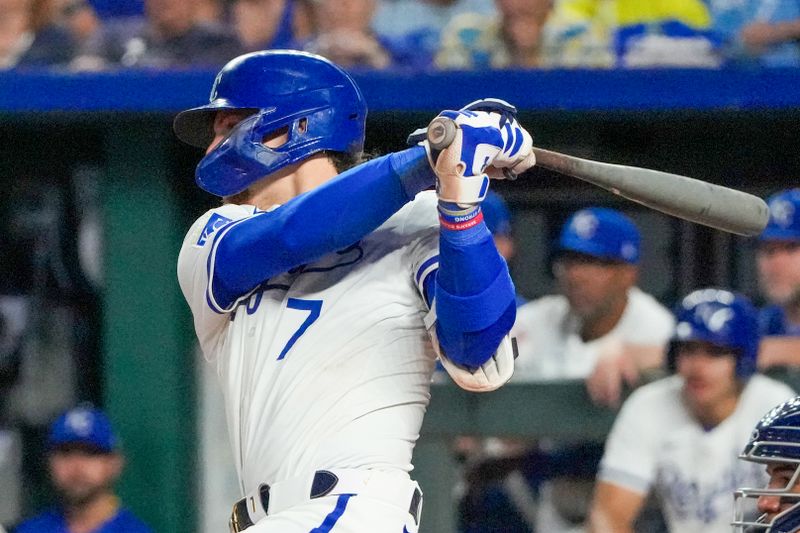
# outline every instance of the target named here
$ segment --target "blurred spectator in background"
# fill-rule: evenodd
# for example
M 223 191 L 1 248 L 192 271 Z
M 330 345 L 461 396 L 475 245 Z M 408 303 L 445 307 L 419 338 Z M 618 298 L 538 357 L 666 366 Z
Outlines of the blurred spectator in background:
M 693 292 L 684 298 L 677 311 L 677 323 L 668 354 L 668 367 L 677 374 L 639 388 L 627 399 L 615 421 L 606 443 L 590 517 L 592 533 L 630 532 L 648 494 L 653 491 L 658 497 L 670 532 L 678 533 L 720 533 L 729 531 L 733 507 L 732 491 L 739 486 L 763 486 L 766 479 L 762 468 L 736 460 L 742 445 L 751 434 L 753 425 L 774 405 L 793 396 L 793 391 L 783 383 L 755 374 L 759 339 L 756 310 L 747 299 L 724 290 L 706 289 Z
M 488 69 L 511 68 L 537 68 L 555 65 L 558 61 L 552 54 L 552 47 L 545 35 L 545 25 L 552 9 L 552 0 L 496 0 L 498 15 L 489 18 L 485 15 L 477 13 L 465 13 L 454 18 L 442 31 L 441 44 L 435 59 L 436 67 L 443 69 Z
M 722 53 L 727 61 L 734 63 L 749 63 L 772 67 L 800 67 L 800 46 L 797 41 L 800 36 L 800 3 L 795 0 L 710 0 L 709 4 L 713 16 L 716 38 L 720 40 Z
M 488 20 L 494 18 L 496 14 L 494 0 L 384 0 L 380 2 L 373 21 L 373 28 L 387 42 L 397 56 L 403 57 L 400 63 L 423 70 L 432 66 L 434 57 L 440 47 L 441 32 L 452 20 L 462 14 L 473 13 Z
M 375 0 L 316 0 L 314 4 L 313 17 L 316 34 L 303 48 L 307 51 L 321 55 L 346 68 L 357 68 L 362 67 L 376 69 L 388 68 L 394 62 L 391 53 L 371 27 L 372 18 L 376 7 Z
M 721 62 L 715 50 L 712 35 L 712 17 L 706 4 L 701 0 L 673 0 L 666 2 L 655 0 L 559 0 L 550 21 L 555 30 L 554 47 L 565 51 L 562 63 L 578 66 L 615 66 L 631 68 L 657 66 L 704 67 L 717 67 Z
M 553 268 L 560 294 L 542 297 L 520 307 L 512 333 L 517 339 L 519 352 L 513 381 L 577 379 L 584 380 L 591 399 L 597 404 L 616 407 L 620 402 L 625 384 L 636 385 L 642 372 L 663 366 L 664 347 L 674 328 L 673 315 L 651 296 L 636 287 L 640 254 L 640 234 L 635 224 L 622 213 L 609 208 L 591 207 L 575 212 L 564 225 L 559 236 Z M 529 462 L 553 474 L 540 474 L 540 482 L 552 478 L 540 486 L 541 502 L 536 522 L 543 531 L 570 530 L 585 520 L 596 470 L 602 451 L 600 443 L 540 443 L 537 451 L 530 453 Z
M 223 0 L 194 0 L 193 16 L 195 23 L 200 24 L 223 25 L 227 24 L 226 17 L 227 19 L 226 6 Z
M 312 31 L 310 16 L 309 2 L 293 0 L 236 0 L 233 4 L 233 19 L 236 32 L 246 51 L 253 51 L 269 49 L 289 49 L 298 47 L 299 43 L 309 39 Z
M 56 420 L 51 427 L 48 441 L 50 477 L 59 503 L 55 508 L 27 520 L 17 527 L 16 533 L 117 533 L 123 531 L 127 533 L 150 533 L 150 529 L 122 505 L 113 488 L 122 471 L 124 460 L 119 448 L 118 440 L 106 415 L 98 409 L 81 406 L 68 411 Z
M 513 378 L 514 382 L 569 379 L 584 379 L 594 402 L 616 406 L 621 397 L 623 381 L 634 384 L 643 370 L 663 366 L 663 348 L 672 333 L 675 321 L 669 311 L 636 287 L 640 244 L 639 232 L 632 221 L 615 210 L 594 207 L 579 211 L 571 216 L 561 231 L 554 269 L 562 294 L 541 298 L 520 306 L 512 333 L 517 339 L 519 353 Z M 537 443 L 492 439 L 480 445 L 461 438 L 456 448 L 472 462 L 467 473 L 467 491 L 461 510 L 463 530 L 469 532 L 499 531 L 510 532 L 579 530 L 587 512 L 595 474 L 602 452 L 600 443 Z
M 144 4 L 145 0 L 88 0 L 96 14 L 103 20 L 128 17 L 138 17 L 144 15 Z
M 770 217 L 767 226 L 760 236 L 756 257 L 760 288 L 767 302 L 760 315 L 760 327 L 763 337 L 761 345 L 760 362 L 762 367 L 781 365 L 797 365 L 800 361 L 800 189 L 791 189 L 776 193 L 768 199 Z
M 101 26 L 101 21 L 97 14 L 89 3 L 84 0 L 62 0 L 60 7 L 60 21 L 69 31 L 78 49 L 86 43 L 91 36 L 98 32 Z
M 63 66 L 69 63 L 76 51 L 75 43 L 69 31 L 55 22 L 60 14 L 56 0 L 0 0 L 0 64 L 0 69 Z
M 116 18 L 107 20 L 101 30 L 89 39 L 72 65 L 76 70 L 97 70 L 122 67 L 145 68 L 207 68 L 221 65 L 241 52 L 241 45 L 231 30 L 222 24 L 197 20 L 194 10 L 195 0 L 145 0 L 145 17 Z
M 671 335 L 674 323 L 671 313 L 653 298 L 636 287 L 640 249 L 639 230 L 629 218 L 612 209 L 593 207 L 575 212 L 562 228 L 553 269 L 561 294 L 543 297 L 520 307 L 512 334 L 517 337 L 519 352 L 514 379 L 520 381 L 566 379 L 585 379 L 589 393 L 596 403 L 617 406 L 621 396 L 623 381 L 634 384 L 642 371 L 663 365 L 663 347 Z

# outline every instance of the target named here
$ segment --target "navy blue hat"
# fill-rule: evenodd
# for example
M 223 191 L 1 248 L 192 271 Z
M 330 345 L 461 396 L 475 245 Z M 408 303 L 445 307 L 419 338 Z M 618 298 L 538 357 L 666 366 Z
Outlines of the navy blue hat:
M 570 251 L 604 259 L 620 261 L 632 264 L 638 263 L 640 250 L 640 235 L 636 226 L 628 217 L 617 211 L 609 208 L 591 207 L 577 212 L 573 214 L 562 229 L 558 244 L 559 251 Z
M 106 415 L 98 409 L 91 407 L 82 406 L 71 409 L 62 415 L 51 425 L 48 443 L 50 450 L 67 445 L 84 445 L 105 453 L 110 453 L 117 448 L 118 440 L 114 432 L 110 421 Z
M 767 200 L 770 215 L 768 223 L 758 240 L 765 241 L 800 241 L 800 189 L 790 189 L 774 194 Z
M 490 190 L 481 204 L 481 208 L 487 228 L 494 235 L 500 235 L 509 236 L 511 233 L 511 214 L 503 198 L 498 194 Z

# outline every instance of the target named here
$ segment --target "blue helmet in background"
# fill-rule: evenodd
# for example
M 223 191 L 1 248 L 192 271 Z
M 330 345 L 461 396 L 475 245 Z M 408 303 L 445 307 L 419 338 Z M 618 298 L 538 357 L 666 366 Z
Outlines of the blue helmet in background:
M 618 211 L 613 209 L 598 207 L 590 207 L 576 212 L 567 221 L 561 231 L 557 247 L 559 252 L 570 251 L 603 259 L 634 264 L 638 263 L 640 252 L 640 235 L 638 229 L 632 220 Z
M 79 445 L 96 450 L 101 453 L 112 453 L 118 448 L 118 440 L 110 420 L 104 412 L 89 405 L 81 405 L 64 413 L 51 425 L 48 440 L 48 447 L 52 450 L 56 450 L 62 447 L 72 445 Z
M 743 460 L 766 465 L 770 463 L 793 466 L 794 472 L 785 487 L 763 488 L 739 488 L 735 493 L 734 531 L 746 532 L 789 533 L 800 532 L 800 495 L 792 490 L 800 481 L 800 395 L 773 408 L 759 421 L 740 456 Z M 747 511 L 760 496 L 779 496 L 782 502 L 793 503 L 790 507 L 779 513 L 770 521 L 765 514 L 754 521 L 747 521 Z
M 790 189 L 774 194 L 767 199 L 770 214 L 767 226 L 759 237 L 760 241 L 786 241 L 793 242 L 800 241 L 800 189 Z
M 676 310 L 676 327 L 669 347 L 667 361 L 669 370 L 676 371 L 677 346 L 684 342 L 699 341 L 731 349 L 736 356 L 736 376 L 744 381 L 755 373 L 759 341 L 758 314 L 755 308 L 746 297 L 721 289 L 708 288 L 694 291 L 685 297 Z
M 173 127 L 178 138 L 191 145 L 206 149 L 213 138 L 213 123 L 216 112 L 222 110 L 248 110 L 253 114 L 240 122 L 224 140 L 199 162 L 196 172 L 197 185 L 211 194 L 227 196 L 239 193 L 256 181 L 287 166 L 303 160 L 315 153 L 327 150 L 357 155 L 363 151 L 367 107 L 361 92 L 349 74 L 325 58 L 304 52 L 288 50 L 273 50 L 250 53 L 237 57 L 224 66 L 215 79 L 208 104 L 181 112 L 176 116 Z M 280 147 L 270 148 L 263 144 L 264 137 L 284 128 L 288 130 L 288 141 Z

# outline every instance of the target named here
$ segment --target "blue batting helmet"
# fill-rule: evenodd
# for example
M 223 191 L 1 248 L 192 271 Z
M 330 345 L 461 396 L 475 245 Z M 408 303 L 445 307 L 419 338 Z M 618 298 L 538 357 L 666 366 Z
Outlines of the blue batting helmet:
M 741 379 L 747 379 L 755 372 L 759 340 L 757 311 L 746 297 L 725 290 L 709 288 L 694 291 L 685 297 L 676 310 L 676 327 L 669 347 L 667 361 L 669 370 L 676 370 L 676 358 L 678 345 L 685 342 L 696 341 L 707 342 L 717 346 L 731 349 L 736 356 L 736 375 Z
M 800 241 L 800 189 L 790 189 L 775 194 L 769 197 L 767 201 L 769 207 L 770 217 L 767 225 L 758 239 L 762 241 Z
M 793 490 L 800 482 L 800 395 L 773 408 L 757 424 L 740 457 L 744 460 L 760 464 L 788 465 L 795 470 L 784 487 L 760 488 L 738 488 L 735 493 L 734 531 L 777 533 L 800 533 L 800 494 Z M 748 500 L 756 500 L 761 496 L 779 497 L 783 503 L 793 503 L 790 507 L 780 512 L 771 520 L 764 514 L 754 521 L 747 521 Z
M 287 50 L 273 50 L 250 53 L 237 57 L 224 66 L 215 79 L 208 104 L 178 113 L 173 125 L 174 131 L 181 140 L 191 145 L 206 148 L 213 139 L 213 121 L 216 112 L 222 110 L 245 110 L 253 113 L 234 128 L 230 135 L 201 160 L 196 171 L 196 183 L 206 191 L 219 196 L 227 196 L 241 192 L 254 182 L 287 166 L 303 160 L 315 153 L 326 150 L 358 154 L 363 150 L 367 109 L 361 92 L 349 74 L 323 57 L 303 52 Z M 288 142 L 274 149 L 263 145 L 263 138 L 283 128 L 288 128 Z
M 636 226 L 628 217 L 613 209 L 597 207 L 592 207 L 575 212 L 569 219 L 564 226 L 559 237 L 558 246 L 559 251 L 571 251 L 599 258 L 635 264 L 639 261 L 640 245 L 640 235 Z

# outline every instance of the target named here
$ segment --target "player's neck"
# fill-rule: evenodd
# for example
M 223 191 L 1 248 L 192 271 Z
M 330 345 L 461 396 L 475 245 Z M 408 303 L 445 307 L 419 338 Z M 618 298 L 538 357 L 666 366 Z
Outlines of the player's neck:
M 336 169 L 332 162 L 325 156 L 320 153 L 298 164 L 291 165 L 272 175 L 264 178 L 251 186 L 247 191 L 246 197 L 236 203 L 243 203 L 254 205 L 260 209 L 265 210 L 275 205 L 284 204 L 293 198 L 318 187 L 337 175 Z
M 113 493 L 104 493 L 86 504 L 78 506 L 71 506 L 64 510 L 70 533 L 88 533 L 94 531 L 101 525 L 109 520 L 118 512 L 120 505 L 119 499 Z
M 690 405 L 690 409 L 694 417 L 702 427 L 708 430 L 713 429 L 733 414 L 737 407 L 742 388 L 738 387 L 725 396 L 706 405 Z

